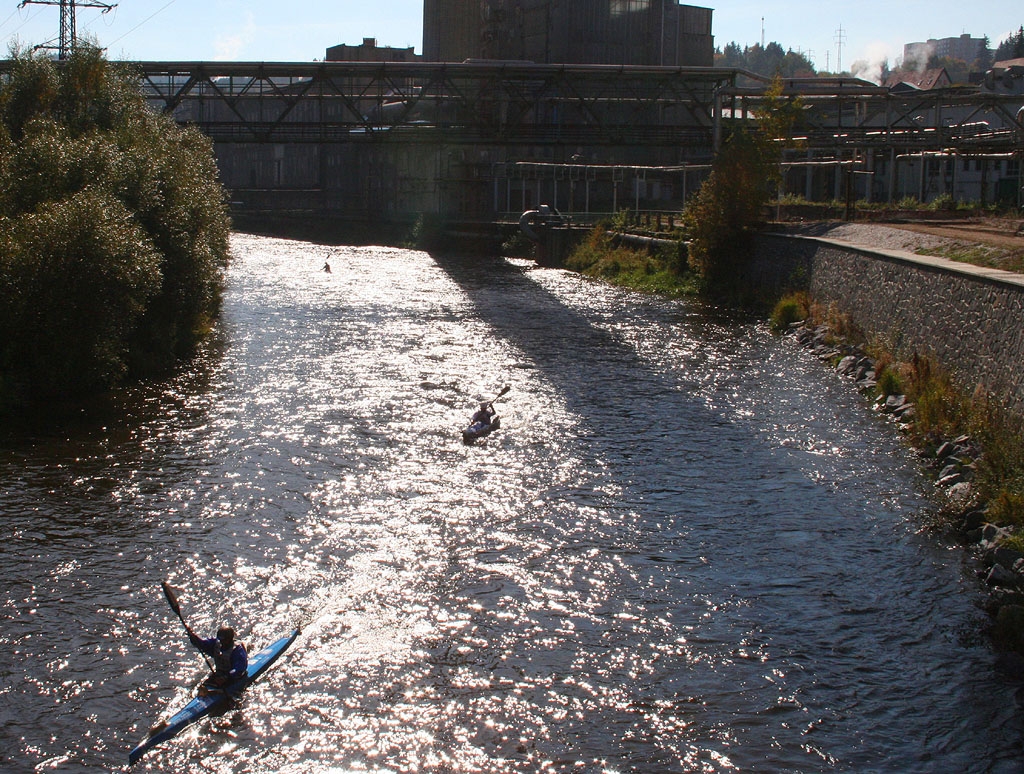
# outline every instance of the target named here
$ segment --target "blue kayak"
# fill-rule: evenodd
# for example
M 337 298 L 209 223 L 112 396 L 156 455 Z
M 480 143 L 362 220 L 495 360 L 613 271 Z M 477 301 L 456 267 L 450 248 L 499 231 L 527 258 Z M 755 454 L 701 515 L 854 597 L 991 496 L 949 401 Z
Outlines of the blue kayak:
M 476 439 L 488 435 L 492 430 L 497 429 L 500 425 L 500 421 L 498 417 L 494 417 L 492 421 L 488 423 L 482 422 L 475 422 L 463 430 L 462 434 L 464 443 L 469 443 Z
M 257 681 L 272 665 L 294 641 L 300 632 L 297 628 L 288 635 L 267 646 L 249 658 L 246 677 L 237 681 L 226 691 L 217 691 L 198 695 L 182 709 L 165 722 L 155 727 L 147 738 L 132 750 L 129 755 L 129 763 L 134 764 L 150 749 L 174 737 L 189 725 L 210 714 L 226 709 L 249 686 Z

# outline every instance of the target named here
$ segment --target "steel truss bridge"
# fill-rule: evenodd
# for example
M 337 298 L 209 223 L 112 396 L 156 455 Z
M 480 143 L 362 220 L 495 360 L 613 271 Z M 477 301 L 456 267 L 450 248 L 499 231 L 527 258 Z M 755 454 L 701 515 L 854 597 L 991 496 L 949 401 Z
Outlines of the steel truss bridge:
M 590 65 L 546 65 L 521 62 L 469 61 L 464 63 L 330 62 L 293 63 L 135 62 L 147 97 L 154 106 L 199 129 L 212 139 L 225 182 L 236 197 L 256 205 L 368 215 L 428 212 L 486 218 L 550 200 L 565 212 L 593 202 L 640 201 L 642 171 L 645 199 L 654 197 L 648 183 L 664 169 L 660 196 L 680 200 L 699 175 L 679 185 L 679 170 L 706 169 L 730 128 L 739 123 L 753 125 L 767 98 L 768 81 L 736 69 Z M 1024 96 L 966 87 L 899 93 L 852 78 L 784 80 L 782 98 L 801 100 L 800 118 L 793 131 L 800 150 L 789 151 L 789 163 L 857 165 L 873 175 L 886 165 L 888 197 L 895 195 L 894 172 L 900 158 L 946 155 L 1015 159 L 1024 168 Z

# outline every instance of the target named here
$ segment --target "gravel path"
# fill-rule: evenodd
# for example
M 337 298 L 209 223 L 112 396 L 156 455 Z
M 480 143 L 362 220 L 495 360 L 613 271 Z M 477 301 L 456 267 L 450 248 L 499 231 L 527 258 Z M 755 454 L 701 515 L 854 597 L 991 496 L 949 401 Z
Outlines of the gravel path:
M 841 240 L 855 244 L 883 249 L 913 252 L 919 249 L 931 249 L 966 244 L 966 241 L 932 235 L 895 227 L 868 223 L 857 223 L 829 222 L 803 225 L 794 228 L 792 233 Z
M 1022 228 L 1012 229 L 1018 221 L 1008 221 L 997 228 L 987 224 L 910 222 L 897 225 L 869 223 L 823 222 L 794 225 L 788 228 L 789 233 L 834 239 L 865 247 L 933 255 L 966 261 L 976 265 L 1024 274 L 1024 235 L 1019 235 Z

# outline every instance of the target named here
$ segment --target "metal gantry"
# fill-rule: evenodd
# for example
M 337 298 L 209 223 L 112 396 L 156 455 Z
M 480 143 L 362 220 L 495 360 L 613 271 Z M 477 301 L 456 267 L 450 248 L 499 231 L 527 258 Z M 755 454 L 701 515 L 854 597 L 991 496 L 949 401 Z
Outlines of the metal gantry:
M 731 127 L 744 126 L 757 131 L 758 117 L 775 105 L 769 99 L 800 100 L 801 107 L 785 162 L 791 171 L 800 165 L 806 191 L 839 199 L 844 177 L 862 180 L 866 195 L 895 196 L 911 166 L 922 167 L 937 154 L 1020 158 L 1024 152 L 1024 96 L 967 88 L 900 93 L 853 78 L 786 79 L 777 95 L 768 80 L 736 69 L 590 65 L 557 65 L 476 61 L 460 63 L 336 62 L 292 63 L 139 63 L 146 92 L 155 105 L 196 126 L 213 139 L 229 186 L 332 190 L 361 179 L 363 192 L 348 195 L 346 207 L 452 210 L 482 217 L 493 211 L 511 211 L 518 203 L 548 199 L 572 210 L 574 188 L 612 208 L 622 192 L 638 205 L 657 170 L 706 169 Z M 655 186 L 680 201 L 701 176 L 664 172 Z M 580 185 L 572 186 L 572 175 L 582 175 Z M 598 178 L 609 179 L 602 194 Z
M 398 131 L 410 137 L 443 134 L 451 142 L 525 143 L 571 141 L 602 146 L 677 143 L 688 135 L 706 145 L 711 137 L 716 93 L 735 82 L 736 70 L 482 63 L 208 63 L 145 63 L 139 63 L 147 93 L 166 110 L 197 124 L 214 139 L 291 142 L 352 139 L 353 133 L 371 135 Z
M 60 60 L 68 58 L 77 44 L 76 23 L 76 15 L 75 11 L 77 7 L 98 8 L 105 14 L 118 5 L 89 0 L 22 0 L 18 7 L 22 8 L 28 4 L 51 5 L 60 6 L 60 25 L 57 46 L 53 46 L 53 41 L 36 47 L 38 49 L 56 49 Z
M 737 69 L 593 65 L 548 65 L 519 62 L 471 61 L 459 63 L 415 62 L 134 62 L 149 103 L 185 124 L 192 124 L 212 139 L 225 182 L 240 200 L 288 196 L 296 208 L 371 212 L 452 212 L 480 218 L 548 200 L 570 210 L 583 203 L 564 199 L 575 190 L 590 203 L 663 198 L 683 199 L 697 184 L 732 127 L 758 128 L 758 117 L 782 100 L 799 100 L 801 106 L 785 161 L 807 193 L 839 199 L 841 178 L 855 176 L 870 198 L 924 193 L 924 168 L 939 158 L 1009 159 L 1019 171 L 1024 165 L 1024 95 L 969 87 L 899 93 L 855 78 L 785 79 L 780 94 L 767 79 Z
M 767 80 L 742 71 L 722 68 L 675 68 L 597 65 L 540 65 L 524 63 L 379 63 L 357 62 L 272 63 L 176 63 L 138 62 L 148 96 L 165 110 L 202 127 L 211 136 L 255 141 L 315 141 L 356 131 L 370 134 L 391 131 L 443 132 L 454 141 L 520 142 L 555 137 L 607 145 L 632 143 L 660 145 L 670 138 L 678 144 L 707 142 L 723 125 L 743 121 L 754 123 L 765 102 Z M 806 144 L 815 148 L 913 146 L 935 151 L 951 147 L 1018 151 L 1024 132 L 1024 94 L 998 94 L 970 87 L 898 93 L 854 78 L 784 80 L 782 98 L 800 98 L 805 105 L 795 130 Z M 756 86 L 739 86 L 741 79 Z

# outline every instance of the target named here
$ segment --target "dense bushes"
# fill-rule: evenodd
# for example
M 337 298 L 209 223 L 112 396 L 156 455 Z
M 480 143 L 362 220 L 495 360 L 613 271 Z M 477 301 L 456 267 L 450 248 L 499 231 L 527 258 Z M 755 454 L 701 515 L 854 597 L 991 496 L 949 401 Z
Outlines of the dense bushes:
M 171 119 L 149 111 L 131 73 L 105 60 L 97 50 L 82 46 L 63 64 L 15 52 L 0 87 L 0 337 L 0 408 L 37 400 L 72 398 L 115 384 L 124 377 L 163 370 L 190 352 L 219 309 L 230 224 L 209 141 L 194 130 L 180 130 Z

